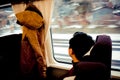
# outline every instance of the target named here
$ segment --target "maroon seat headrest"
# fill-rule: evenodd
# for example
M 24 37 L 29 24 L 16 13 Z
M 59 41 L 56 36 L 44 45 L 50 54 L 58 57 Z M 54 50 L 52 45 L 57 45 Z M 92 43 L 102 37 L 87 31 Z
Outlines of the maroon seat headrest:
M 91 49 L 90 55 L 92 59 L 92 61 L 96 62 L 100 62 L 105 64 L 107 67 L 108 71 L 108 75 L 110 78 L 111 71 L 111 67 L 112 53 L 112 42 L 110 36 L 106 35 L 98 35 L 96 39 L 95 46 L 94 44 L 92 51 Z

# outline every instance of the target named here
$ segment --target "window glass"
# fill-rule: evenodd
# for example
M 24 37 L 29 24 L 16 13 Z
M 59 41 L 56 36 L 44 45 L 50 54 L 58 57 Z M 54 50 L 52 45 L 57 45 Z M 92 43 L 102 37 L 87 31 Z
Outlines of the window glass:
M 20 33 L 21 32 L 21 28 L 20 27 L 16 22 L 16 18 L 13 12 L 12 8 L 10 4 L 5 4 L 7 5 L 1 5 L 0 8 L 0 36 L 8 35 L 11 34 Z
M 105 34 L 110 35 L 110 36 L 112 40 L 112 68 L 119 70 L 120 70 L 120 0 L 54 0 L 54 9 L 52 19 L 52 25 L 51 25 L 53 44 L 54 54 L 54 58 L 59 62 L 71 63 L 71 59 L 68 54 L 68 42 L 74 32 L 79 31 L 85 32 L 91 35 L 95 41 L 97 35 L 100 34 Z

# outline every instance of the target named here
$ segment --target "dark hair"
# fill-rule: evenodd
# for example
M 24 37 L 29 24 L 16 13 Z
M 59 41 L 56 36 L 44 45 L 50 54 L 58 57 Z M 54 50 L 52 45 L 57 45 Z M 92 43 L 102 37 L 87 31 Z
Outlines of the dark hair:
M 69 40 L 69 48 L 72 48 L 74 53 L 75 53 L 75 57 L 76 56 L 78 60 L 81 60 L 84 55 L 88 52 L 94 43 L 94 41 L 91 36 L 86 34 L 87 33 L 81 32 L 76 32 L 72 35 L 74 36 Z

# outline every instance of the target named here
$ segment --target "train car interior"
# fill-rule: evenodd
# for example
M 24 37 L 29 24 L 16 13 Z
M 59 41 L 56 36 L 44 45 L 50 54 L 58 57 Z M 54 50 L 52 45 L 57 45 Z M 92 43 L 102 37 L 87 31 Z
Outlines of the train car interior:
M 0 80 L 78 80 L 77 77 L 81 80 L 120 80 L 120 0 L 8 0 L 1 0 L 0 3 Z M 82 62 L 79 65 L 79 73 L 75 76 L 71 75 L 70 77 L 66 76 L 73 68 L 72 60 L 68 53 L 69 43 L 69 39 L 74 35 L 72 34 L 77 31 L 84 32 L 92 36 L 95 43 L 89 51 L 84 57 L 85 59 L 89 59 L 92 61 Z

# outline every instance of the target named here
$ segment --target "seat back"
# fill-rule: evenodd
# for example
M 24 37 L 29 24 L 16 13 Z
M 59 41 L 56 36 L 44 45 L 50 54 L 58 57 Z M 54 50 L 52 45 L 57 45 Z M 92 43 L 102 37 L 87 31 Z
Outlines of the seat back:
M 106 35 L 98 35 L 96 39 L 96 42 L 92 49 L 90 53 L 90 57 L 92 58 L 92 61 L 96 62 L 100 62 L 106 65 L 107 67 L 107 75 L 109 79 L 111 76 L 111 67 L 112 53 L 112 42 L 110 36 Z
M 107 77 L 106 72 L 107 74 L 107 69 L 106 65 L 102 64 L 104 63 L 96 62 L 80 62 L 77 66 L 79 67 L 76 73 L 76 75 L 75 80 L 108 80 Z

